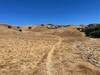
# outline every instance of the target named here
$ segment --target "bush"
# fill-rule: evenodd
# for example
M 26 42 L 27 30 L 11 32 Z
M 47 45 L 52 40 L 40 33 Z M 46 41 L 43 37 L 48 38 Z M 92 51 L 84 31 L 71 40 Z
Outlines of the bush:
M 19 32 L 22 32 L 22 29 L 19 29 Z
M 97 31 L 94 31 L 88 34 L 91 35 L 89 36 L 96 38 L 100 38 L 100 30 L 95 30 Z
M 28 29 L 32 29 L 33 28 L 29 26 Z
M 90 24 L 85 27 L 83 28 L 77 28 L 77 30 L 81 31 L 79 32 L 84 32 L 86 35 L 87 36 L 95 38 L 100 38 L 100 24 Z
M 87 37 L 88 36 L 89 36 L 92 31 L 93 33 L 94 29 L 88 28 L 84 30 L 84 31 Z
M 11 29 L 13 27 L 9 25 L 8 28 Z
M 87 25 L 89 26 L 85 28 L 84 31 L 86 35 L 86 36 L 90 36 L 96 38 L 100 38 L 100 25 L 95 25 L 89 24 L 91 25 Z

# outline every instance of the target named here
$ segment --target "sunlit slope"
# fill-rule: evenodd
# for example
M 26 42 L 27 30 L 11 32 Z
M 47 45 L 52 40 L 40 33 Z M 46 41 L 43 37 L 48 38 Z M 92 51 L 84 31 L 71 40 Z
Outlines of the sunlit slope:
M 13 33 L 17 32 L 15 29 L 15 27 L 13 25 L 11 29 L 7 27 L 9 26 L 5 25 L 0 25 L 0 34 L 4 34 Z
M 9 29 L 7 26 L 0 26 L 0 67 L 0 75 L 100 75 L 100 51 L 99 53 L 100 47 L 100 40 L 98 39 L 91 39 L 87 37 L 84 36 L 83 33 L 81 33 L 75 29 L 74 28 L 74 31 L 72 27 L 68 28 L 49 29 L 45 27 L 32 27 L 32 29 L 28 29 L 28 27 L 23 27 L 19 28 L 22 29 L 22 32 L 19 32 L 18 29 L 14 28 Z

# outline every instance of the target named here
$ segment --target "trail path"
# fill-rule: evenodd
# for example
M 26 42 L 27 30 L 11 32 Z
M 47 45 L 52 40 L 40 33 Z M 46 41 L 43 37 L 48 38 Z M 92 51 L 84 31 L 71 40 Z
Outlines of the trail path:
M 47 70 L 47 74 L 49 75 L 53 75 L 53 71 L 52 73 L 53 69 L 52 64 L 52 56 L 55 49 L 59 47 L 62 41 L 62 38 L 61 37 L 57 37 L 60 39 L 58 39 L 59 41 L 54 45 L 53 46 L 49 53 L 48 53 L 46 65 Z

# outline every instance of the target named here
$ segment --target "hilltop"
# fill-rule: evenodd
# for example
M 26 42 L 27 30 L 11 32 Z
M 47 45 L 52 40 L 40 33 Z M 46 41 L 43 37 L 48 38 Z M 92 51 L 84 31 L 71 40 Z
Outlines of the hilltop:
M 10 25 L 0 25 L 0 75 L 100 75 L 100 51 L 99 53 L 100 47 L 100 39 L 92 38 L 87 37 L 83 32 L 78 31 L 76 26 L 72 26 L 56 28 L 49 28 L 45 26 L 31 26 L 31 29 L 29 26 L 25 26 L 20 27 L 16 26 L 7 27 Z M 21 30 L 23 31 L 20 31 Z

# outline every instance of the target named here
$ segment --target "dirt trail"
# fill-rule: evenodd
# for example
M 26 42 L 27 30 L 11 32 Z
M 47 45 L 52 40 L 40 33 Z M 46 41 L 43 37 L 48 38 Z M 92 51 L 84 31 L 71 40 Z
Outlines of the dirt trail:
M 59 47 L 62 41 L 62 39 L 63 38 L 59 37 L 59 41 L 54 45 L 53 46 L 49 53 L 48 53 L 46 65 L 47 70 L 47 74 L 49 75 L 53 75 L 52 69 L 53 71 L 52 64 L 52 56 L 55 49 Z

